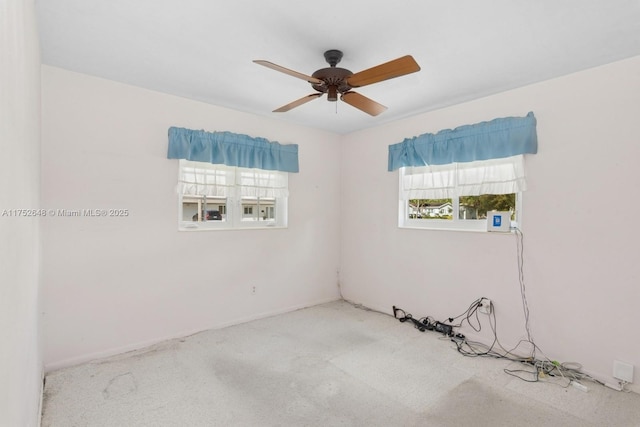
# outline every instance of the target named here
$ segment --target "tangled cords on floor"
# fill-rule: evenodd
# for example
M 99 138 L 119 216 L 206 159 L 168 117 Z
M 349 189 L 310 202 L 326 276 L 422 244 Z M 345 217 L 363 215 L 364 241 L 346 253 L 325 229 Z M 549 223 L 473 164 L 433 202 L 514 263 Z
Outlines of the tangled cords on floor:
M 417 320 L 409 313 L 407 313 L 403 310 L 394 306 L 393 308 L 394 317 L 403 323 L 408 321 L 412 322 L 415 328 L 422 332 L 426 330 L 435 330 L 435 321 L 428 316 Z M 399 311 L 402 314 L 399 318 L 398 316 Z

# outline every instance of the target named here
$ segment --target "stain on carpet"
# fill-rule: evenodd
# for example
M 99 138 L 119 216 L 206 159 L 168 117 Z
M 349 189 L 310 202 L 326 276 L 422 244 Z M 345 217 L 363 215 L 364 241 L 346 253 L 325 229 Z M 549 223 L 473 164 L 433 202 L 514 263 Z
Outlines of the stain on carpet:
M 566 412 L 560 410 L 527 398 L 503 388 L 494 387 L 473 378 L 462 383 L 448 393 L 429 410 L 421 416 L 423 424 L 436 427 L 462 426 L 467 425 L 478 427 L 516 427 L 520 426 L 553 427 L 561 426 L 566 427 L 587 427 L 595 425 Z

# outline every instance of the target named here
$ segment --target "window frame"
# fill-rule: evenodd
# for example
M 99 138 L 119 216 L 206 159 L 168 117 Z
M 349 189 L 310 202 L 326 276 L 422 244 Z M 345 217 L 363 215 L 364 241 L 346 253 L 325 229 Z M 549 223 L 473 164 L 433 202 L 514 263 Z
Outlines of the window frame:
M 459 219 L 459 200 L 461 196 L 457 195 L 451 197 L 451 202 L 453 213 L 451 220 L 437 219 L 427 219 L 409 218 L 409 200 L 402 199 L 403 189 L 403 178 L 405 167 L 398 168 L 398 228 L 415 229 L 438 230 L 458 231 L 487 232 L 487 219 L 469 219 L 463 220 Z M 511 221 L 510 233 L 492 233 L 495 234 L 509 234 L 514 232 L 516 228 L 521 229 L 522 219 L 522 192 L 515 192 L 516 202 L 515 211 L 516 219 Z
M 184 212 L 183 201 L 184 197 L 199 197 L 195 196 L 183 195 L 178 189 L 178 231 L 185 231 L 237 230 L 249 229 L 280 229 L 288 227 L 288 196 L 278 196 L 271 198 L 262 198 L 270 200 L 274 210 L 274 218 L 262 219 L 252 219 L 244 215 L 244 202 L 248 199 L 259 201 L 259 197 L 255 198 L 241 197 L 239 189 L 241 185 L 236 184 L 234 194 L 229 195 L 225 198 L 224 213 L 220 210 L 223 220 L 194 221 L 190 218 L 184 218 Z M 183 165 L 198 163 L 180 159 L 178 170 L 178 182 L 180 182 Z M 223 169 L 233 169 L 235 174 L 246 168 L 232 167 L 224 165 L 219 165 Z M 216 209 L 205 208 L 204 210 L 219 210 L 219 197 L 204 197 L 215 200 Z M 286 177 L 286 184 L 288 189 L 288 172 L 264 170 L 270 173 L 276 172 Z M 208 169 L 213 168 L 208 165 Z

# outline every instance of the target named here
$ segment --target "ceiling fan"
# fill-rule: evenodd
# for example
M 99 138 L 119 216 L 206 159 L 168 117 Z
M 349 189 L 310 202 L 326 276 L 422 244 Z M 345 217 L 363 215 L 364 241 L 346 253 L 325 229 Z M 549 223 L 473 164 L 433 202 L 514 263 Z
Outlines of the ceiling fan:
M 330 67 L 319 69 L 310 76 L 297 72 L 264 60 L 254 60 L 253 62 L 264 66 L 307 81 L 319 93 L 313 93 L 283 106 L 272 112 L 285 112 L 317 98 L 326 93 L 328 101 L 337 101 L 339 93 L 342 101 L 372 116 L 376 116 L 388 108 L 352 90 L 353 89 L 419 71 L 421 69 L 412 56 L 408 55 L 399 58 L 356 73 L 335 66 L 341 61 L 343 54 L 340 50 L 331 49 L 325 52 L 324 56 Z

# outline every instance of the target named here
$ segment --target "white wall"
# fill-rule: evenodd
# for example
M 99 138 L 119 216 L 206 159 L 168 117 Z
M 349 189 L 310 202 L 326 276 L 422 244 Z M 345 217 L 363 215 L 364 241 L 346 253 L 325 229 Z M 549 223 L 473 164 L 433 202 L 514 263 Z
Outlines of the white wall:
M 341 137 L 45 66 L 43 70 L 43 207 L 56 209 L 125 208 L 131 211 L 129 218 L 46 218 L 43 231 L 46 341 L 45 362 L 49 369 L 119 352 L 168 338 L 338 298 L 335 272 L 340 265 L 340 283 L 345 298 L 390 313 L 394 304 L 416 315 L 442 319 L 463 312 L 472 300 L 484 295 L 495 302 L 500 340 L 510 346 L 525 336 L 516 257 L 516 241 L 513 235 L 397 229 L 397 172 L 387 172 L 387 146 L 414 135 L 534 111 L 538 120 L 539 154 L 527 158 L 529 190 L 524 194 L 525 280 L 534 340 L 551 359 L 581 362 L 587 371 L 609 381 L 614 358 L 640 366 L 640 341 L 631 337 L 640 317 L 634 305 L 640 295 L 636 243 L 639 233 L 633 224 L 640 202 L 634 195 L 640 172 L 636 165 L 639 129 L 640 61 L 638 57 Z M 166 130 L 170 126 L 237 132 L 300 145 L 301 174 L 291 175 L 290 226 L 285 230 L 224 231 L 196 233 L 178 232 L 175 184 L 178 163 L 166 159 Z M 250 286 L 258 286 L 257 295 L 250 295 Z M 489 339 L 487 324 L 480 338 Z
M 49 209 L 123 208 L 132 212 L 128 218 L 46 217 L 43 229 L 43 269 L 45 316 L 45 366 L 51 369 L 135 348 L 168 338 L 338 299 L 337 274 L 339 259 L 339 180 L 340 136 L 312 130 L 43 65 L 42 71 L 43 123 L 43 206 Z M 171 126 L 242 133 L 284 143 L 299 143 L 300 173 L 290 175 L 289 228 L 283 229 L 189 232 L 177 232 L 177 160 L 167 160 L 167 129 Z M 250 293 L 251 286 L 258 288 L 255 296 Z
M 33 1 L 9 0 L 0 3 L 0 153 L 0 270 L 0 381 L 0 426 L 36 426 L 39 422 L 39 410 L 42 382 L 42 362 L 39 329 L 39 297 L 40 251 L 39 218 L 16 216 L 15 209 L 38 209 L 40 193 L 40 60 Z
M 640 144 L 640 57 L 634 58 L 411 118 L 349 135 L 344 138 L 342 156 L 342 218 L 341 285 L 344 298 L 390 313 L 394 304 L 417 316 L 430 315 L 441 320 L 464 311 L 473 300 L 484 295 L 495 302 L 500 341 L 511 346 L 525 336 L 522 304 L 518 279 L 515 235 L 399 229 L 397 223 L 398 172 L 387 172 L 387 146 L 416 135 L 506 116 L 522 116 L 533 110 L 538 120 L 539 153 L 526 159 L 529 189 L 523 196 L 524 275 L 534 341 L 551 359 L 581 362 L 587 370 L 611 381 L 613 359 L 618 359 L 636 365 L 636 384 L 640 374 L 640 341 L 635 328 L 640 322 L 640 267 L 638 246 L 640 232 L 636 224 L 640 207 L 638 196 Z M 486 320 L 482 338 L 487 341 L 489 328 Z

